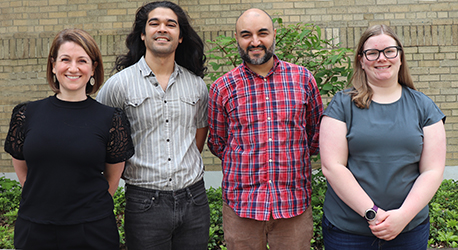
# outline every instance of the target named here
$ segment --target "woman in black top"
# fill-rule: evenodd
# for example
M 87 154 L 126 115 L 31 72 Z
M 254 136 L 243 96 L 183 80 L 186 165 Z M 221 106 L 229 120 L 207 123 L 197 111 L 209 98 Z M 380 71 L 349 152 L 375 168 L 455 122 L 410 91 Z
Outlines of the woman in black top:
M 87 32 L 77 29 L 67 29 L 62 31 L 55 37 L 48 56 L 47 73 L 47 81 L 56 94 L 45 99 L 18 105 L 14 108 L 9 130 L 5 144 L 5 151 L 12 155 L 14 169 L 23 188 L 22 197 L 15 229 L 15 248 L 23 249 L 119 249 L 119 236 L 113 212 L 113 203 L 112 196 L 116 190 L 123 170 L 125 161 L 133 155 L 134 151 L 130 135 L 130 126 L 126 116 L 120 109 L 116 109 L 100 104 L 89 96 L 97 91 L 103 82 L 104 74 L 100 50 L 94 40 Z

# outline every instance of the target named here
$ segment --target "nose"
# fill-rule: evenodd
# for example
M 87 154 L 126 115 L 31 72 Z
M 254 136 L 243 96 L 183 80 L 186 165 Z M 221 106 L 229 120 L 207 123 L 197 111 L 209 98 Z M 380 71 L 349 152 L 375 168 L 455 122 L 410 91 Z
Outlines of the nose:
M 379 56 L 377 60 L 387 60 L 387 59 L 385 55 L 384 51 L 383 51 L 379 53 Z
M 163 32 L 167 32 L 166 25 L 167 24 L 162 23 L 160 24 L 159 24 L 158 28 L 158 32 L 165 33 Z
M 69 65 L 69 69 L 67 69 L 71 72 L 75 72 L 79 70 L 79 69 L 76 62 L 74 61 L 72 61 Z
M 261 43 L 261 42 L 258 36 L 254 35 L 252 37 L 251 45 L 255 47 L 259 46 Z

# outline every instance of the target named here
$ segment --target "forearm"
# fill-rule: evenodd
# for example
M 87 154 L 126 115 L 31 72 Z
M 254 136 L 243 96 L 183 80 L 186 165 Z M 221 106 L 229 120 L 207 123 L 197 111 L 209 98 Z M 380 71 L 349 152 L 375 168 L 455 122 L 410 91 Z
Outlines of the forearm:
M 367 209 L 373 207 L 374 204 L 372 200 L 359 184 L 351 172 L 347 167 L 342 165 L 338 166 L 327 167 L 324 165 L 322 165 L 323 173 L 334 191 L 342 201 L 346 204 L 358 214 L 363 217 Z
M 28 168 L 26 163 L 25 160 L 20 160 L 13 158 L 12 157 L 13 166 L 15 170 L 16 174 L 21 185 L 23 187 L 26 180 Z
M 113 196 L 117 189 L 119 184 L 119 181 L 123 172 L 124 168 L 125 162 L 120 162 L 122 163 L 110 164 L 106 163 L 106 169 L 105 167 L 104 175 L 109 185 L 108 192 Z
M 225 110 L 222 103 L 223 103 L 222 98 L 223 94 L 219 93 L 217 86 L 217 81 L 211 87 L 209 92 L 208 113 L 208 117 L 209 129 L 207 145 L 210 151 L 216 156 L 221 159 L 226 145 L 228 131 L 227 124 L 229 121 L 225 114 Z
M 441 171 L 424 171 L 418 178 L 400 208 L 378 213 L 376 219 L 375 225 L 370 226 L 373 234 L 377 237 L 384 240 L 391 240 L 398 236 L 406 226 L 428 203 L 433 196 L 441 182 L 442 179 L 442 175 Z
M 429 202 L 432 198 L 439 187 L 442 181 L 443 177 L 443 173 L 440 171 L 428 171 L 421 174 L 417 179 L 411 190 L 402 205 L 402 206 L 398 209 L 402 211 L 405 216 L 410 216 L 409 221 L 413 219 Z
M 208 126 L 206 127 L 197 129 L 196 134 L 196 143 L 197 147 L 199 150 L 199 152 L 202 152 L 204 147 L 207 136 L 208 130 Z
M 222 129 L 218 127 L 218 123 L 215 122 L 215 123 L 209 125 L 209 131 L 207 145 L 210 151 L 216 156 L 221 159 L 225 148 L 226 146 L 226 141 L 225 137 L 221 137 L 226 136 L 226 132 L 222 136 L 221 133 L 223 131 L 226 131 L 224 126 L 223 130 Z

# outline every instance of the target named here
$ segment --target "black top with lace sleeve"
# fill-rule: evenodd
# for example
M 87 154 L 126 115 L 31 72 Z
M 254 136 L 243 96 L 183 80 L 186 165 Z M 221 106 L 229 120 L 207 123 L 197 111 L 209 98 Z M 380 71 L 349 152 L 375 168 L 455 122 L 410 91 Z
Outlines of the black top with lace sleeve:
M 4 148 L 13 157 L 20 160 L 25 160 L 27 165 L 27 175 L 23 190 L 18 216 L 37 223 L 66 225 L 102 219 L 112 213 L 113 207 L 112 197 L 108 192 L 108 183 L 103 174 L 106 165 L 125 161 L 135 154 L 130 133 L 130 123 L 122 110 L 103 105 L 90 98 L 80 102 L 64 102 L 52 96 L 43 100 L 21 104 L 14 108 L 11 121 Z

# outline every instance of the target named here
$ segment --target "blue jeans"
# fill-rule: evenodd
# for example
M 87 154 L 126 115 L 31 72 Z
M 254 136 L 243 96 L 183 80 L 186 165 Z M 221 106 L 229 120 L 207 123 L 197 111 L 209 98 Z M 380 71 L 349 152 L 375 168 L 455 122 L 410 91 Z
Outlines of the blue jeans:
M 207 249 L 209 233 L 210 219 L 210 213 L 208 201 L 203 180 L 202 180 L 186 188 L 175 191 L 164 191 L 148 189 L 130 185 L 126 185 L 125 233 L 126 237 L 126 244 L 129 250 L 169 250 L 173 249 L 180 250 L 191 249 L 196 250 L 203 249 Z
M 430 228 L 429 217 L 426 221 L 410 231 L 399 234 L 396 238 L 390 241 L 382 240 L 374 236 L 367 236 L 354 234 L 345 232 L 339 229 L 332 224 L 323 215 L 322 226 L 323 237 L 325 248 L 327 250 L 383 250 L 387 249 L 392 250 L 426 250 L 429 236 L 429 230 Z

